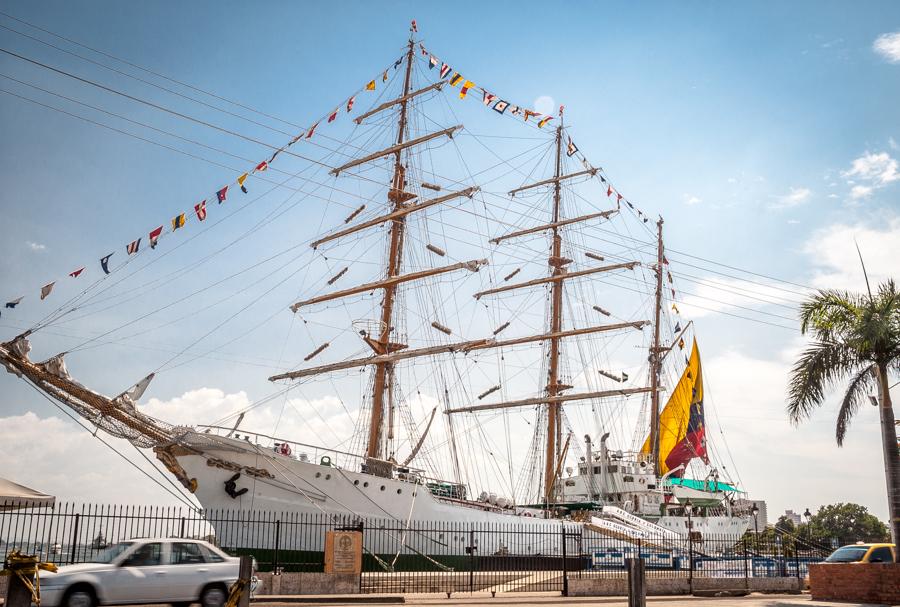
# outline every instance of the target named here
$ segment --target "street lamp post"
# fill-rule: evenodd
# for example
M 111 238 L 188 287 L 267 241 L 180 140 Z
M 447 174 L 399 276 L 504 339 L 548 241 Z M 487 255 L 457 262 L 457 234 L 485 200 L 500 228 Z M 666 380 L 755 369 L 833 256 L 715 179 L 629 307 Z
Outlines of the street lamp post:
M 811 538 L 811 534 L 810 523 L 812 515 L 808 507 L 806 508 L 803 514 L 806 524 L 805 536 L 808 551 L 812 547 L 810 542 Z
M 758 519 L 759 509 L 758 504 L 754 503 L 751 509 L 751 514 L 753 515 L 756 540 L 756 548 L 758 554 L 759 552 L 759 538 Z

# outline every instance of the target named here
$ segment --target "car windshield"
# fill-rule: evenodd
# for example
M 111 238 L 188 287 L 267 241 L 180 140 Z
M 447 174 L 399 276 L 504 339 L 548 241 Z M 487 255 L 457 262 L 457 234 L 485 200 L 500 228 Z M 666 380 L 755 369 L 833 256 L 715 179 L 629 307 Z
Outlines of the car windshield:
M 826 559 L 826 562 L 835 562 L 842 563 L 857 562 L 861 560 L 868 551 L 868 547 L 842 547 L 837 550 Z
M 117 557 L 134 544 L 134 542 L 129 541 L 125 542 L 120 542 L 111 546 L 91 557 L 89 562 L 100 563 L 110 563 Z

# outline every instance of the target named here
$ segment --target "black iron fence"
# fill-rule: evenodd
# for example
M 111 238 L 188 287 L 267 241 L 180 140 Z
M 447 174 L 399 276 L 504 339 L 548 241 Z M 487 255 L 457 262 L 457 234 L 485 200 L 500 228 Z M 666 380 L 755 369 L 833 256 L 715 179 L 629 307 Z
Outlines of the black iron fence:
M 325 532 L 338 529 L 357 529 L 363 532 L 363 573 L 360 581 L 363 592 L 564 591 L 571 577 L 625 577 L 625 558 L 643 557 L 648 577 L 697 578 L 805 577 L 809 563 L 822 561 L 830 550 L 793 536 L 774 541 L 753 536 L 645 534 L 640 538 L 612 537 L 576 523 L 530 519 L 495 525 L 444 521 L 426 522 L 374 519 L 316 513 L 213 510 L 200 511 L 174 507 L 80 505 L 68 503 L 49 508 L 0 506 L 0 551 L 4 554 L 16 548 L 60 565 L 85 562 L 115 542 L 142 537 L 182 537 L 208 540 L 231 554 L 252 554 L 262 571 L 323 572 Z

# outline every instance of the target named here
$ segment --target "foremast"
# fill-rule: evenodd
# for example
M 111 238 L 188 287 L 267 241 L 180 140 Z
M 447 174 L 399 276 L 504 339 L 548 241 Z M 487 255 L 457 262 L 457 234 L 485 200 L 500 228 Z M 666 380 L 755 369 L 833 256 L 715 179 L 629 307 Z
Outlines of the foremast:
M 382 459 L 381 449 L 385 406 L 385 401 L 392 398 L 394 386 L 393 377 L 393 364 L 387 361 L 375 364 L 371 414 L 366 452 L 367 458 Z M 392 184 L 388 196 L 395 212 L 401 210 L 406 201 L 413 197 L 405 192 L 405 171 L 401 157 L 407 123 L 407 111 L 414 53 L 414 40 L 410 35 L 406 57 L 406 65 L 403 93 L 399 102 L 400 108 L 398 122 L 398 128 Z M 393 311 L 397 287 L 397 283 L 388 283 L 384 288 L 381 315 L 380 333 L 377 341 L 370 339 L 365 340 L 377 355 L 387 354 L 404 346 L 390 342 L 391 331 L 393 324 Z M 397 276 L 400 271 L 405 230 L 405 217 L 401 216 L 390 222 L 389 248 L 387 274 L 389 279 Z

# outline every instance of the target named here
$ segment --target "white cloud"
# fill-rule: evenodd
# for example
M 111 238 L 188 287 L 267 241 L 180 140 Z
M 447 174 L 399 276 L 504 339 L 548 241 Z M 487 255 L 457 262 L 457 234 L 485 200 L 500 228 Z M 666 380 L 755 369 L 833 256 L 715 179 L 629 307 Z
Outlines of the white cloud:
M 699 197 L 685 193 L 682 197 L 685 204 L 691 206 L 701 203 L 703 201 Z
M 42 244 L 30 241 L 27 241 L 26 244 L 32 251 L 42 251 L 46 249 L 46 246 Z
M 890 156 L 887 152 L 876 153 L 866 152 L 864 155 L 852 161 L 851 169 L 841 174 L 846 178 L 855 177 L 869 182 L 876 187 L 884 186 L 900 179 L 900 172 L 898 172 L 898 161 Z
M 790 187 L 790 193 L 777 197 L 778 202 L 771 206 L 774 208 L 788 208 L 800 205 L 806 202 L 811 198 L 812 192 L 809 188 L 801 187 L 800 188 Z
M 534 102 L 534 110 L 546 115 L 554 115 L 556 106 L 553 98 L 549 96 L 539 96 Z
M 731 184 L 737 183 L 738 180 L 737 179 L 733 177 L 729 177 L 727 180 L 728 183 L 733 183 Z
M 788 508 L 800 511 L 809 506 L 814 512 L 819 505 L 847 501 L 846 482 L 857 488 L 850 500 L 867 506 L 875 515 L 885 518 L 886 513 L 883 473 L 880 466 L 866 466 L 864 462 L 879 461 L 881 450 L 877 410 L 864 406 L 854 419 L 843 448 L 837 449 L 834 436 L 835 420 L 833 402 L 837 394 L 831 395 L 825 405 L 808 420 L 795 427 L 790 424 L 785 410 L 787 382 L 792 363 L 805 342 L 799 337 L 780 350 L 775 349 L 760 357 L 752 356 L 737 348 L 706 356 L 704 371 L 708 434 L 715 464 L 732 466 L 722 441 L 727 441 L 728 451 L 736 458 L 742 486 L 755 498 L 767 500 L 771 520 Z M 724 432 L 724 439 L 718 432 L 720 424 Z
M 4 476 L 37 490 L 58 496 L 60 500 L 74 499 L 102 503 L 174 503 L 174 498 L 105 446 L 88 432 L 70 421 L 55 417 L 40 418 L 32 411 L 23 415 L 0 418 L 0 461 L 4 461 Z M 153 473 L 148 464 L 126 443 L 101 434 L 104 440 L 113 444 L 120 452 L 131 457 L 141 469 Z
M 796 225 L 802 223 L 798 220 L 794 219 L 789 219 L 788 221 L 787 219 L 787 224 L 792 225 Z
M 899 146 L 897 142 L 893 137 L 889 137 L 888 142 L 891 149 L 896 150 L 900 149 L 900 144 Z
M 868 198 L 873 193 L 873 188 L 869 186 L 856 185 L 851 188 L 850 196 L 852 200 L 858 200 Z
M 873 50 L 878 54 L 885 58 L 889 63 L 900 63 L 900 32 L 881 34 L 873 43 Z
M 864 259 L 870 282 L 874 285 L 890 277 L 898 278 L 897 260 L 900 259 L 900 216 L 895 216 L 887 221 L 883 227 L 873 227 L 860 224 L 853 225 L 837 224 L 813 233 L 802 250 L 810 257 L 815 269 L 811 282 L 815 287 L 846 289 L 860 292 L 866 288 L 856 248 L 857 243 Z

